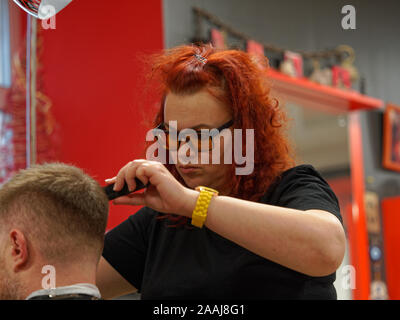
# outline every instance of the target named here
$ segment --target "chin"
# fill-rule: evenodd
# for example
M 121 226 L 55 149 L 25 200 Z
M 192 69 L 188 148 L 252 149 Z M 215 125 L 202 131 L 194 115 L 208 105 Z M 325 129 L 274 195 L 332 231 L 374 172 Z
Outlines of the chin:
M 193 189 L 198 186 L 200 185 L 204 185 L 204 183 L 201 179 L 197 178 L 196 177 L 192 178 L 185 176 L 182 177 L 185 182 L 185 183 L 189 188 Z
M 185 179 L 185 182 L 188 187 L 192 189 L 194 189 L 198 186 L 201 185 L 205 185 L 201 182 L 197 182 L 196 180 L 189 180 L 188 182 L 188 179 Z

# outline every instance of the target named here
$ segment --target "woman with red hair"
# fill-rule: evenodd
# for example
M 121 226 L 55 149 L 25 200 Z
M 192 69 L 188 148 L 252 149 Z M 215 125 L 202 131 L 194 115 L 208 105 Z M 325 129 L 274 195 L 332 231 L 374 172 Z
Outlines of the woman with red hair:
M 141 159 L 130 162 L 120 170 L 117 176 L 106 181 L 115 184 L 114 190 L 121 190 L 126 182 L 130 190 L 136 190 L 135 177 L 148 186 L 143 193 L 135 193 L 115 199 L 114 204 L 143 205 L 143 208 L 106 234 L 103 255 L 99 264 L 97 282 L 103 297 L 110 298 L 137 291 L 145 299 L 337 299 L 333 284 L 336 270 L 342 262 L 345 249 L 345 236 L 337 198 L 327 183 L 311 165 L 295 165 L 285 133 L 285 115 L 276 99 L 271 97 L 266 71 L 268 63 L 239 50 L 217 50 L 209 45 L 187 45 L 167 50 L 154 58 L 153 74 L 161 85 L 162 102 L 154 123 L 157 142 L 167 153 L 169 160 L 165 163 L 151 159 Z M 244 174 L 237 174 L 244 164 L 237 160 L 237 152 L 226 148 L 225 142 L 237 148 L 254 152 L 249 162 L 251 169 Z M 226 135 L 237 130 L 254 133 L 242 141 L 236 136 Z M 173 138 L 174 131 L 180 138 L 185 129 L 191 131 L 190 139 Z M 219 151 L 217 163 L 210 161 L 213 151 Z M 208 129 L 217 134 L 203 137 L 202 130 Z M 235 155 L 233 162 L 224 162 L 226 155 Z M 182 160 L 182 152 L 192 160 L 185 164 Z M 180 155 L 172 161 L 174 152 Z

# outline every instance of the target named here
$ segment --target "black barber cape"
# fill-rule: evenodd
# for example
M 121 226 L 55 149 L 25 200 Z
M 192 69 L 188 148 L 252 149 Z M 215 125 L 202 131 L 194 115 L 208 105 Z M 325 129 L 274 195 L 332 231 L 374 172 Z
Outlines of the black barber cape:
M 142 299 L 337 299 L 336 291 L 333 285 L 335 273 L 322 277 L 312 277 L 292 270 L 259 256 L 220 236 L 206 227 L 201 228 L 176 228 L 166 227 L 172 223 L 166 219 L 156 219 L 159 213 L 147 207 L 143 208 L 106 234 L 103 256 L 123 277 L 139 290 Z M 338 201 L 328 184 L 311 165 L 299 165 L 284 172 L 281 176 L 269 189 L 260 200 L 261 203 L 303 210 L 318 209 L 330 212 L 342 222 Z M 188 226 L 191 226 L 189 218 Z

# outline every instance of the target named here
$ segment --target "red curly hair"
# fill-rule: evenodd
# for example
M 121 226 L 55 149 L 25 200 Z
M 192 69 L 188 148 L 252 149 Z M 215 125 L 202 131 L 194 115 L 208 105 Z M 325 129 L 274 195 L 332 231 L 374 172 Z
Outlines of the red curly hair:
M 254 129 L 254 169 L 251 175 L 235 175 L 235 169 L 237 165 L 233 160 L 231 171 L 232 176 L 230 196 L 246 200 L 258 202 L 278 176 L 284 171 L 295 165 L 292 149 L 285 132 L 287 119 L 286 114 L 280 107 L 277 99 L 271 97 L 267 74 L 269 60 L 265 57 L 261 58 L 239 50 L 218 50 L 208 43 L 203 45 L 185 45 L 166 50 L 162 53 L 152 56 L 152 79 L 157 81 L 162 99 L 160 106 L 153 122 L 154 128 L 163 121 L 165 96 L 170 92 L 177 94 L 189 94 L 205 89 L 222 102 L 230 107 L 234 123 L 231 128 Z M 179 222 L 174 226 L 186 224 L 187 218 L 172 214 L 168 214 L 160 217 L 167 217 L 170 221 Z M 168 169 L 181 184 L 185 185 L 184 181 L 177 171 L 174 164 L 165 164 Z M 207 59 L 205 64 L 195 54 Z M 242 150 L 246 150 L 244 141 Z M 216 88 L 223 90 L 212 90 Z

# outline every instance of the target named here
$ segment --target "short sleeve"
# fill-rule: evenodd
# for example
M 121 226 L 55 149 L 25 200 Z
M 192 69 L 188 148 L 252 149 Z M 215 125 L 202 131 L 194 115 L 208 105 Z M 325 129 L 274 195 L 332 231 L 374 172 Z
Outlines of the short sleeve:
M 117 226 L 105 234 L 103 257 L 109 262 L 111 266 L 119 272 L 121 276 L 134 286 L 140 293 L 145 263 L 148 244 L 148 234 L 147 232 L 149 221 L 152 217 L 149 213 L 150 209 L 146 207 L 144 207 Z
M 327 182 L 313 166 L 309 165 L 300 165 L 285 172 L 277 184 L 273 187 L 271 199 L 279 206 L 302 210 L 318 209 L 329 212 L 336 216 L 340 221 L 343 224 L 341 213 L 337 197 Z

